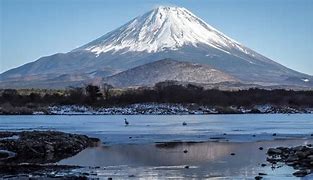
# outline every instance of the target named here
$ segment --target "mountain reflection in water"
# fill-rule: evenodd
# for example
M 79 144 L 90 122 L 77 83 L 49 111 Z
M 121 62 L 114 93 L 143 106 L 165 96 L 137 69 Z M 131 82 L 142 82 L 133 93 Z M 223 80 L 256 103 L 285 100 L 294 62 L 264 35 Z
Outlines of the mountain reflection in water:
M 183 143 L 177 142 L 153 144 L 138 144 L 103 146 L 92 148 L 88 148 L 77 155 L 73 157 L 60 161 L 59 164 L 67 164 L 94 167 L 98 166 L 102 168 L 96 170 L 98 175 L 107 176 L 115 176 L 119 177 L 131 174 L 137 177 L 149 177 L 154 178 L 169 177 L 173 177 L 177 178 L 182 177 L 206 178 L 211 177 L 220 177 L 224 178 L 231 177 L 236 177 L 240 178 L 247 177 L 252 178 L 258 175 L 258 173 L 265 173 L 272 179 L 283 177 L 293 179 L 291 168 L 285 166 L 281 168 L 272 170 L 271 165 L 266 162 L 266 149 L 269 147 L 284 146 L 293 146 L 303 144 L 312 143 L 312 140 L 278 140 L 274 141 L 236 143 L 232 142 L 214 142 L 192 143 Z M 266 163 L 266 167 L 261 167 L 262 163 Z M 259 150 L 259 147 L 263 147 L 265 150 Z M 235 152 L 235 156 L 230 154 Z

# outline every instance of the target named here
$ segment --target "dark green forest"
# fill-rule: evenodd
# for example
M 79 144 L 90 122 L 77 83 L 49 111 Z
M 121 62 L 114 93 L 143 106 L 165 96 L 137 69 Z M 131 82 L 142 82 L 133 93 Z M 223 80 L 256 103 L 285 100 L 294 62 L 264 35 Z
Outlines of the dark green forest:
M 216 89 L 204 89 L 204 88 L 189 84 L 185 85 L 179 85 L 164 83 L 159 83 L 151 88 L 143 88 L 118 90 L 107 84 L 100 86 L 89 85 L 83 88 L 70 88 L 66 90 L 59 91 L 55 90 L 25 90 L 5 89 L 1 90 L 0 102 L 3 109 L 3 104 L 16 107 L 30 106 L 63 105 L 78 105 L 101 106 L 126 105 L 136 103 L 148 103 L 152 102 L 157 103 L 195 103 L 200 105 L 219 106 L 242 106 L 247 107 L 255 105 L 269 104 L 279 106 L 302 107 L 313 107 L 313 91 L 298 91 L 279 89 L 274 90 L 256 89 L 229 91 L 224 91 Z

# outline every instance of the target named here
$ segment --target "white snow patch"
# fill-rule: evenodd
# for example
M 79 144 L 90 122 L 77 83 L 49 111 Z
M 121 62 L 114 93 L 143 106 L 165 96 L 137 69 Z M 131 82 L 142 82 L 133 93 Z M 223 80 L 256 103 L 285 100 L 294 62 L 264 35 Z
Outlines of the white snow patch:
M 9 137 L 0 138 L 0 140 L 18 140 L 19 138 L 19 136 L 18 135 L 14 135 Z
M 143 115 L 141 114 L 150 115 L 177 115 L 200 114 L 212 114 L 223 113 L 223 109 L 222 111 L 217 110 L 214 106 L 200 106 L 193 104 L 181 105 L 183 104 L 169 104 L 147 103 L 142 104 L 133 104 L 121 107 L 121 106 L 106 107 L 94 108 L 86 106 L 69 105 L 63 106 L 53 106 L 49 107 L 48 111 L 52 114 L 65 115 Z M 249 113 L 257 110 L 261 113 L 301 113 L 313 113 L 313 108 L 297 109 L 292 108 L 287 106 L 285 107 L 276 107 L 272 105 L 268 104 L 262 105 L 256 105 L 253 107 L 241 107 L 233 106 L 227 107 L 235 111 L 233 112 Z
M 185 8 L 177 7 L 167 7 L 161 6 L 145 14 L 137 17 L 126 24 L 111 32 L 97 39 L 86 45 L 74 50 L 86 50 L 95 53 L 98 57 L 101 53 L 110 52 L 114 53 L 121 50 L 124 54 L 129 51 L 137 51 L 158 52 L 168 50 L 176 50 L 185 45 L 190 45 L 195 47 L 199 44 L 205 44 L 229 54 L 229 50 L 236 50 L 251 55 L 250 50 L 225 35 L 206 23 Z
M 41 111 L 37 111 L 33 112 L 33 115 L 44 115 L 45 113 Z

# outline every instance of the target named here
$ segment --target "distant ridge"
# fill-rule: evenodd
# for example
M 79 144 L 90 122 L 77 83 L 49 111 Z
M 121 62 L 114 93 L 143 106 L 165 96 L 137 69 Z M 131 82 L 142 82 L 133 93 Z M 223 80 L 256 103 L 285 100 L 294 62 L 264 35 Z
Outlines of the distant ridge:
M 104 81 L 109 84 L 113 85 L 115 87 L 145 86 L 152 86 L 158 82 L 169 81 L 173 81 L 195 83 L 212 84 L 224 82 L 239 82 L 235 78 L 228 75 L 215 69 L 211 68 L 207 65 L 196 64 L 185 62 L 177 61 L 169 59 L 165 59 L 145 64 L 122 72 L 107 78 Z

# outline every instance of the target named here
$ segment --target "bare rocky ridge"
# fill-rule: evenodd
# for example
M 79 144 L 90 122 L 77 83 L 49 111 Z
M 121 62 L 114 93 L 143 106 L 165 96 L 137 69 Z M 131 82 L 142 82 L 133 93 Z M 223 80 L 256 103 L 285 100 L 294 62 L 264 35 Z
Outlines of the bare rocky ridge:
M 193 83 L 214 84 L 222 82 L 239 82 L 235 78 L 220 71 L 212 68 L 210 66 L 185 62 L 178 61 L 167 59 L 162 60 L 136 67 L 123 72 L 117 74 L 107 78 L 104 81 L 116 87 L 142 86 L 152 86 L 157 83 L 169 80 L 169 81 L 188 82 Z

